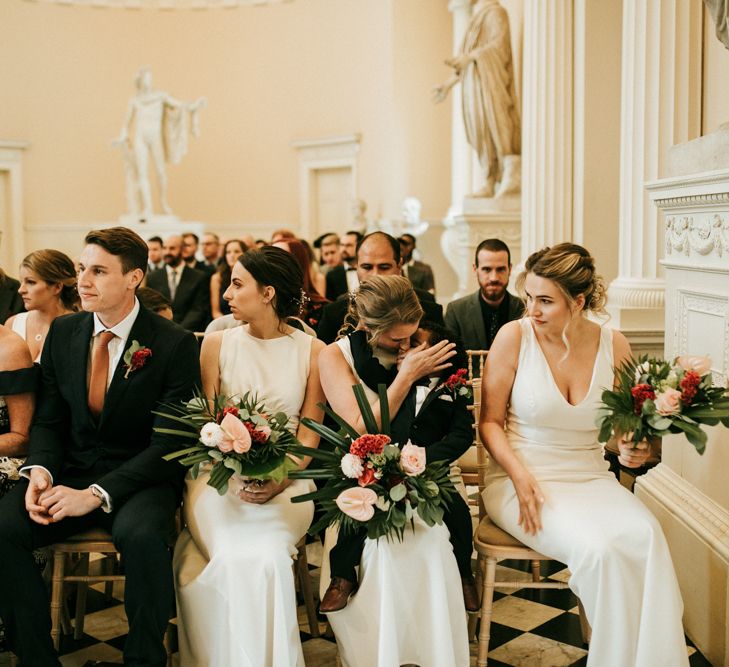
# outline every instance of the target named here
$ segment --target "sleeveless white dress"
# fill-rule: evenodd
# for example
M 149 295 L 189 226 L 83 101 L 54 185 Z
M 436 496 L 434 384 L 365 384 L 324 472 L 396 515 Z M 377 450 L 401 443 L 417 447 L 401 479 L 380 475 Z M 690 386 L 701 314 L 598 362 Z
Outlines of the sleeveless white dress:
M 518 366 L 508 409 L 507 435 L 514 452 L 538 481 L 545 498 L 541 516 L 543 528 L 537 535 L 527 535 L 518 524 L 519 504 L 512 482 L 496 462 L 492 461 L 483 496 L 487 513 L 495 523 L 532 548 L 567 565 L 571 573 L 569 586 L 582 601 L 592 632 L 588 660 L 589 667 L 680 667 L 689 664 L 681 620 L 683 605 L 669 550 L 660 526 L 651 512 L 610 473 L 597 437 L 596 413 L 603 388 L 613 386 L 613 351 L 611 330 L 603 328 L 588 394 L 580 404 L 572 406 L 559 391 L 529 319 L 521 320 L 521 343 Z
M 404 664 L 415 664 L 421 667 L 457 667 L 469 665 L 469 652 L 466 615 L 459 572 L 445 525 L 428 526 L 416 517 L 415 530 L 406 527 L 403 541 L 366 539 L 359 569 L 359 588 L 344 609 L 327 615 L 336 637 L 343 667 L 397 667 Z M 322 596 L 330 582 L 328 552 L 336 542 L 336 529 L 327 530 L 320 589 Z M 344 337 L 336 341 L 358 382 L 348 338 Z M 368 401 L 373 405 L 379 400 L 377 394 L 364 386 Z
M 206 472 L 193 481 L 188 474 L 183 505 L 186 527 L 176 545 L 173 564 L 177 591 L 181 667 L 303 667 L 304 663 L 299 634 L 292 564 L 297 542 L 303 537 L 313 518 L 313 502 L 294 504 L 289 499 L 315 489 L 311 480 L 297 480 L 267 503 L 259 505 L 244 502 L 231 492 L 222 497 L 207 483 L 209 476 Z M 295 432 L 304 398 L 310 365 L 311 337 L 297 330 L 281 338 L 262 340 L 251 336 L 245 325 L 224 331 L 219 359 L 220 393 L 229 397 L 254 390 L 269 412 L 284 411 L 290 418 L 289 427 Z
M 23 312 L 15 315 L 12 325 L 12 331 L 19 335 L 27 343 L 26 333 L 27 331 L 27 321 L 29 313 L 27 312 Z M 40 362 L 42 349 L 34 360 L 35 364 Z

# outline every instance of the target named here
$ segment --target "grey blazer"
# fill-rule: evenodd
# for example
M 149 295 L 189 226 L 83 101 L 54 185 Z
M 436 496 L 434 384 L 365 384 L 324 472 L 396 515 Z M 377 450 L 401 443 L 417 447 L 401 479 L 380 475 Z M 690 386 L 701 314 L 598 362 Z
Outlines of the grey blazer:
M 479 301 L 480 297 L 480 290 L 474 293 L 453 301 L 448 305 L 444 319 L 446 327 L 452 330 L 461 340 L 466 350 L 480 350 L 487 349 L 487 342 L 485 329 Z M 507 292 L 509 296 L 509 321 L 518 319 L 523 315 L 524 307 L 522 301 Z

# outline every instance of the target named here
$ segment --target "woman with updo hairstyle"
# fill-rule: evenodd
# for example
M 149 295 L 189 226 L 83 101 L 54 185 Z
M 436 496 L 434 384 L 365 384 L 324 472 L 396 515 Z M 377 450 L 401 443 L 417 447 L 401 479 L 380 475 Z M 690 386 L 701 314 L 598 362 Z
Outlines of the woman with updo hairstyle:
M 314 490 L 311 480 L 230 483 L 229 493 L 222 497 L 208 483 L 209 471 L 204 471 L 194 480 L 188 474 L 183 505 L 186 527 L 176 545 L 174 563 L 178 603 L 181 665 L 304 666 L 299 635 L 292 563 L 299 542 L 308 529 L 314 514 L 313 502 L 291 503 L 291 498 Z M 201 368 L 204 393 L 210 400 L 214 395 L 238 399 L 250 391 L 271 415 L 281 411 L 289 417 L 288 427 L 303 445 L 317 448 L 319 436 L 299 423 L 304 416 L 321 422 L 324 396 L 320 385 L 318 359 L 324 343 L 288 325 L 286 318 L 299 312 L 303 283 L 301 269 L 289 252 L 269 246 L 243 253 L 233 267 L 231 281 L 224 295 L 239 326 L 205 335 L 201 352 Z M 300 468 L 308 465 L 308 458 L 300 462 Z
M 5 324 L 24 339 L 34 360 L 39 361 L 46 336 L 52 322 L 56 317 L 76 312 L 79 305 L 79 298 L 76 286 L 77 280 L 74 263 L 67 255 L 55 249 L 45 249 L 32 252 L 23 259 L 20 268 L 20 287 L 18 291 L 22 298 L 26 311 L 9 318 Z
M 230 283 L 232 273 L 232 269 L 239 257 L 245 253 L 247 249 L 247 245 L 241 240 L 237 239 L 232 239 L 225 242 L 221 258 L 219 259 L 217 268 L 211 277 L 210 282 L 210 298 L 212 318 L 214 319 L 231 313 L 227 302 L 224 298 L 224 294 Z
M 587 664 L 591 667 L 626 665 L 688 665 L 682 622 L 682 601 L 666 540 L 654 515 L 609 472 L 599 441 L 596 422 L 603 389 L 614 387 L 616 369 L 631 357 L 630 347 L 624 335 L 590 320 L 587 315 L 604 313 L 605 289 L 589 252 L 579 245 L 564 243 L 532 253 L 516 283 L 526 302 L 525 318 L 505 324 L 496 336 L 486 362 L 479 430 L 491 457 L 483 499 L 490 520 L 529 547 L 568 566 L 571 588 L 581 601 L 592 629 Z M 647 442 L 633 447 L 630 434 L 615 434 L 623 464 L 638 468 L 648 457 Z
M 408 524 L 402 540 L 375 540 L 337 535 L 334 526 L 327 529 L 321 586 L 322 594 L 321 611 L 328 613 L 344 664 L 357 667 L 381 664 L 384 655 L 388 665 L 415 664 L 425 667 L 469 664 L 468 640 L 461 578 L 447 527 L 443 523 L 429 527 L 415 516 L 412 531 Z M 366 430 L 351 386 L 361 383 L 378 425 L 381 419 L 378 384 L 385 384 L 394 437 L 397 417 L 402 410 L 408 422 L 401 431 L 408 434 L 420 384 L 434 391 L 430 378 L 450 368 L 456 345 L 446 339 L 432 345 L 416 342 L 423 311 L 410 281 L 402 276 L 374 276 L 361 283 L 354 296 L 339 338 L 321 353 L 321 382 L 330 407 L 361 434 Z M 466 422 L 466 447 L 471 444 L 470 419 Z M 441 400 L 435 393 L 430 400 Z M 406 445 L 404 438 L 396 444 Z

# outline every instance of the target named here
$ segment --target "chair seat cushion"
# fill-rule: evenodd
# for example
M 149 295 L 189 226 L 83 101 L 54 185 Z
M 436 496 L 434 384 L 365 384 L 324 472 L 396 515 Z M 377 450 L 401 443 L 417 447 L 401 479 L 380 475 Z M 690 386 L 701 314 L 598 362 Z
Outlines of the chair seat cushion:
M 506 547 L 517 547 L 528 548 L 511 535 L 494 524 L 489 517 L 485 517 L 480 522 L 476 532 L 476 539 L 482 543 Z

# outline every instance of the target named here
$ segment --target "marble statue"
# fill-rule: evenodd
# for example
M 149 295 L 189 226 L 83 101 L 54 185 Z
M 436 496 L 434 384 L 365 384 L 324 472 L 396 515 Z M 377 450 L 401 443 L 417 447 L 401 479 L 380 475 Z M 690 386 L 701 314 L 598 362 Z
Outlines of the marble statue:
M 349 227 L 353 230 L 365 233 L 369 231 L 368 223 L 366 215 L 367 205 L 363 199 L 357 198 L 351 199 L 351 211 L 352 219 Z
M 465 32 L 460 54 L 444 61 L 455 71 L 447 81 L 433 90 L 436 103 L 443 101 L 452 87 L 460 82 L 462 86 L 462 110 L 467 139 L 476 152 L 486 175 L 486 184 L 470 197 L 497 197 L 521 192 L 521 124 L 516 100 L 508 14 L 497 0 L 477 0 L 473 3 L 471 20 Z
M 716 28 L 716 35 L 720 42 L 729 50 L 729 0 L 703 0 L 714 21 Z
M 409 196 L 404 199 L 401 207 L 401 217 L 397 219 L 384 218 L 377 220 L 376 224 L 368 231 L 383 231 L 396 238 L 406 233 L 411 235 L 416 238 L 422 235 L 428 228 L 430 224 L 426 221 L 421 221 L 420 216 L 422 205 L 419 199 L 413 196 Z
M 130 101 L 124 126 L 118 139 L 112 143 L 122 149 L 125 169 L 127 207 L 130 215 L 142 220 L 149 220 L 153 214 L 152 198 L 148 166 L 150 154 L 157 176 L 160 205 L 165 215 L 173 215 L 167 199 L 167 179 L 165 163 L 178 164 L 187 151 L 188 121 L 191 125 L 190 131 L 196 138 L 199 134 L 199 112 L 206 104 L 204 97 L 190 103 L 177 100 L 164 91 L 153 90 L 151 71 L 147 68 L 140 68 L 135 79 L 137 93 Z M 134 130 L 133 139 L 129 137 L 133 126 Z

